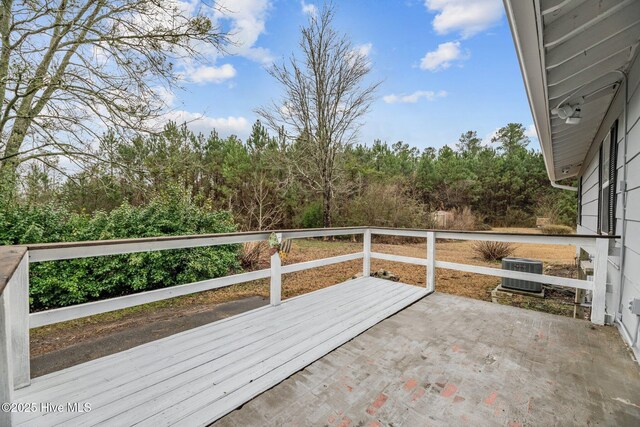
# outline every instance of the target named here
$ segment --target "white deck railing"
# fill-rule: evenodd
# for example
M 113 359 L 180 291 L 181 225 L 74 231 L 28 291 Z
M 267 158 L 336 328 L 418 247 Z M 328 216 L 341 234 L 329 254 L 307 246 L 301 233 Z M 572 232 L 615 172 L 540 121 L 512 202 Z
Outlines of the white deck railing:
M 34 328 L 157 301 L 271 277 L 270 297 L 272 305 L 279 305 L 281 301 L 281 287 L 280 276 L 284 274 L 364 258 L 363 252 L 283 266 L 277 253 L 271 257 L 270 268 L 149 291 L 98 301 L 29 314 L 29 327 Z M 213 246 L 251 242 L 268 241 L 271 232 L 248 232 L 201 236 L 167 237 L 151 239 L 131 239 L 116 241 L 105 241 L 36 245 L 29 246 L 29 262 L 51 261 L 141 252 Z M 275 232 L 280 240 L 345 235 L 358 235 L 366 233 L 364 228 L 340 228 L 336 229 L 298 230 Z
M 426 266 L 426 287 L 429 292 L 436 290 L 435 267 L 508 278 L 519 279 L 588 290 L 593 293 L 591 321 L 603 325 L 605 317 L 606 269 L 611 237 L 580 235 L 556 236 L 543 235 L 377 228 L 373 227 L 351 227 L 345 228 L 276 231 L 279 240 L 345 235 L 363 235 L 363 251 L 355 253 L 282 266 L 278 252 L 272 256 L 270 268 L 114 298 L 29 314 L 29 263 L 142 252 L 233 244 L 268 240 L 271 232 L 255 232 L 100 241 L 29 245 L 13 265 L 0 285 L 0 373 L 0 402 L 10 401 L 7 394 L 18 388 L 28 385 L 30 381 L 29 352 L 29 329 L 175 297 L 262 279 L 270 278 L 270 304 L 277 307 L 281 302 L 281 275 L 363 258 L 363 275 L 370 276 L 371 258 Z M 436 260 L 436 239 L 447 239 L 580 246 L 595 255 L 593 280 L 581 280 L 507 270 Z M 372 235 L 388 235 L 426 239 L 425 258 L 412 257 L 372 252 L 371 247 Z M 17 248 L 6 247 L 2 250 L 16 252 Z M 4 265 L 0 255 L 0 267 Z

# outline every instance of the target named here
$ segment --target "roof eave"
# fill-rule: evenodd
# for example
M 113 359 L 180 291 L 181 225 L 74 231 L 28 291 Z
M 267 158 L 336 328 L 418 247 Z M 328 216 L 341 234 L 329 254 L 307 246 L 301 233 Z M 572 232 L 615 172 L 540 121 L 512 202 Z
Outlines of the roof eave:
M 556 181 L 553 155 L 548 98 L 542 39 L 542 20 L 537 1 L 503 0 L 507 16 L 510 26 L 528 99 L 538 136 L 548 176 L 552 183 Z

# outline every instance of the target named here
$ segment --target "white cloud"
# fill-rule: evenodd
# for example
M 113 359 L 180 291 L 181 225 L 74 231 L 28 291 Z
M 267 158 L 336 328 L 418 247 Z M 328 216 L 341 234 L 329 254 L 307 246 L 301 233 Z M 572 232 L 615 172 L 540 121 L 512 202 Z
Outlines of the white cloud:
M 371 52 L 373 47 L 372 43 L 365 43 L 367 44 L 356 45 L 354 49 L 359 55 L 367 57 L 369 56 Z
M 361 58 L 365 61 L 369 61 L 369 56 L 371 52 L 373 47 L 372 43 L 367 43 L 365 44 L 357 45 L 353 47 L 351 51 L 346 54 L 346 59 L 353 65 L 357 60 Z
M 249 135 L 251 126 L 249 122 L 246 118 L 241 116 L 237 117 L 232 116 L 226 117 L 211 117 L 203 114 L 180 110 L 172 111 L 165 114 L 160 121 L 165 123 L 169 121 L 173 121 L 180 124 L 186 122 L 189 129 L 195 132 L 200 132 L 204 134 L 208 134 L 214 129 L 223 137 L 233 134 L 243 138 Z
M 317 7 L 313 4 L 308 4 L 303 1 L 305 0 L 301 0 L 301 4 L 302 12 L 313 17 L 315 17 L 318 15 L 318 11 Z
M 106 66 L 107 62 L 111 59 L 111 55 L 109 54 L 108 50 L 104 49 L 101 45 L 93 44 L 92 47 L 92 51 L 93 57 L 96 62 L 98 66 L 102 67 Z
M 528 138 L 533 138 L 537 139 L 538 137 L 537 130 L 534 124 L 529 124 L 531 125 L 528 125 L 525 131 L 525 136 L 530 137 Z
M 230 41 L 223 53 L 216 45 L 203 41 L 195 41 L 191 43 L 191 48 L 198 52 L 201 60 L 195 60 L 182 49 L 180 48 L 173 59 L 179 77 L 185 82 L 201 84 L 210 83 L 221 83 L 235 77 L 236 69 L 230 64 L 218 64 L 222 58 L 228 55 L 240 55 L 262 63 L 271 62 L 272 58 L 268 50 L 255 46 L 259 37 L 265 30 L 265 22 L 270 4 L 270 0 L 221 0 L 209 3 L 198 0 L 167 0 L 165 3 L 152 5 L 152 13 L 134 15 L 132 19 L 135 25 L 151 28 L 161 26 L 171 26 L 176 25 L 176 13 L 186 17 L 202 15 L 212 20 L 213 25 L 219 27 L 228 34 Z M 99 59 L 105 54 L 94 48 L 94 55 Z
M 134 24 L 141 28 L 149 30 L 160 27 L 171 27 L 175 25 L 176 21 L 176 14 L 183 16 L 194 16 L 200 12 L 211 17 L 213 8 L 196 8 L 196 2 L 192 1 L 171 0 L 167 0 L 161 3 L 157 2 L 148 2 L 149 10 L 144 13 L 134 13 L 129 16 Z M 119 31 L 127 32 L 127 26 L 120 26 Z
M 463 52 L 458 41 L 454 41 L 450 42 L 446 42 L 438 45 L 438 48 L 434 51 L 429 52 L 421 59 L 420 68 L 431 71 L 437 71 L 449 68 L 453 63 L 462 61 L 468 58 L 468 53 Z
M 269 49 L 261 47 L 252 47 L 241 52 L 239 54 L 247 58 L 264 65 L 268 65 L 274 62 L 274 58 L 272 54 Z
M 230 64 L 224 64 L 218 67 L 213 66 L 186 67 L 186 71 L 183 75 L 182 78 L 187 81 L 200 84 L 207 83 L 220 83 L 233 78 L 236 76 L 236 69 Z
M 266 64 L 273 62 L 273 57 L 268 49 L 255 46 L 261 34 L 265 32 L 266 26 L 267 13 L 271 5 L 270 0 L 220 0 L 215 3 L 220 11 L 216 12 L 216 17 L 220 20 L 229 20 L 231 24 L 230 33 L 230 37 L 233 43 L 227 49 L 227 53 L 240 55 L 261 63 Z
M 389 104 L 402 103 L 417 103 L 420 99 L 424 98 L 430 101 L 443 97 L 447 96 L 447 92 L 442 90 L 437 92 L 431 91 L 417 91 L 407 95 L 398 95 L 394 94 L 388 95 L 383 97 L 384 102 Z
M 174 104 L 176 97 L 175 93 L 171 90 L 165 87 L 161 86 L 153 87 L 153 91 L 157 94 L 160 99 L 160 101 L 164 104 L 163 107 L 170 107 Z
M 468 38 L 495 25 L 501 18 L 503 14 L 503 5 L 501 0 L 425 0 L 425 6 L 432 12 L 437 12 L 433 22 L 433 28 L 439 34 L 448 34 L 452 32 L 459 32 L 463 38 Z
M 486 135 L 482 140 L 483 140 L 483 145 L 487 147 L 491 147 L 492 145 L 492 139 L 498 135 L 498 131 L 500 130 L 499 126 L 498 128 L 496 128 L 491 132 Z
M 291 104 L 289 103 L 283 103 L 285 104 L 281 105 L 279 109 L 282 115 L 287 118 L 291 118 L 293 113 L 293 108 Z

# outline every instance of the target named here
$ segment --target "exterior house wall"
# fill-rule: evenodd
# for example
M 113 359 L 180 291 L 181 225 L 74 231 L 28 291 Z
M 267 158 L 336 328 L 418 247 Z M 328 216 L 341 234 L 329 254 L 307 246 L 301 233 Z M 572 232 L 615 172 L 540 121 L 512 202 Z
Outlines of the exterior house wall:
M 621 256 L 622 239 L 617 239 L 612 246 L 607 279 L 607 319 L 610 324 L 617 318 L 622 335 L 629 344 L 633 343 L 638 330 L 639 317 L 630 312 L 628 305 L 633 298 L 640 298 L 640 61 L 637 56 L 629 72 L 627 114 L 629 122 L 627 127 L 626 168 L 624 140 L 625 134 L 625 86 L 619 89 L 593 141 L 580 175 L 582 179 L 581 194 L 581 214 L 578 232 L 593 234 L 598 232 L 599 164 L 599 148 L 611 127 L 618 121 L 618 136 L 616 194 L 616 234 L 624 235 L 624 255 Z M 623 225 L 623 200 L 626 196 L 626 216 Z M 621 184 L 626 175 L 626 195 Z M 634 350 L 639 355 L 640 349 L 637 341 Z M 620 305 L 620 292 L 622 296 Z
M 597 155 L 589 161 L 582 177 L 582 184 L 581 188 L 582 194 L 581 200 L 582 204 L 580 225 L 583 229 L 583 232 L 587 234 L 597 234 L 599 190 L 598 186 L 599 182 L 599 156 Z

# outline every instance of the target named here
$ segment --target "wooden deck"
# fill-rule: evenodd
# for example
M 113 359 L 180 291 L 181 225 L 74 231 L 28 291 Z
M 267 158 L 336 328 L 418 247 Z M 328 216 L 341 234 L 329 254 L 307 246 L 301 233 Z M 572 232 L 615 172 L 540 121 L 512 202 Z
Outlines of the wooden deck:
M 26 248 L 6 247 L 0 251 L 17 251 L 18 256 L 0 263 L 0 327 L 0 377 L 0 402 L 10 402 L 15 410 L 0 413 L 0 426 L 52 426 L 207 425 L 386 318 L 436 289 L 436 267 L 539 282 L 593 291 L 592 322 L 603 325 L 605 317 L 606 276 L 610 238 L 574 235 L 567 236 L 517 235 L 474 232 L 462 233 L 449 231 L 392 229 L 362 227 L 312 230 L 283 230 L 272 233 L 255 232 L 90 242 L 73 242 L 45 245 L 31 245 Z M 362 235 L 363 251 L 283 266 L 278 251 L 272 254 L 269 268 L 40 312 L 29 313 L 29 264 L 38 262 L 244 243 L 275 239 L 279 242 L 296 239 L 347 235 Z M 29 329 L 162 300 L 270 277 L 270 306 L 258 309 L 109 356 L 30 380 Z M 594 280 L 588 281 L 449 262 L 436 259 L 436 238 L 463 240 L 561 244 L 580 247 L 594 254 Z M 336 264 L 361 258 L 364 277 L 281 302 L 283 274 Z M 370 278 L 371 259 L 415 264 L 425 266 L 425 288 Z M 425 258 L 411 257 L 372 252 L 371 235 L 389 235 L 425 239 Z
M 427 294 L 424 288 L 367 277 L 349 281 L 285 301 L 279 306 L 268 306 L 112 355 L 33 379 L 31 385 L 16 392 L 17 402 L 45 402 L 64 405 L 61 412 L 51 411 L 15 414 L 14 422 L 18 425 L 52 426 L 135 425 L 153 426 L 176 425 L 196 426 L 209 424 L 391 315 L 401 310 Z M 68 403 L 91 404 L 91 412 L 68 411 Z

